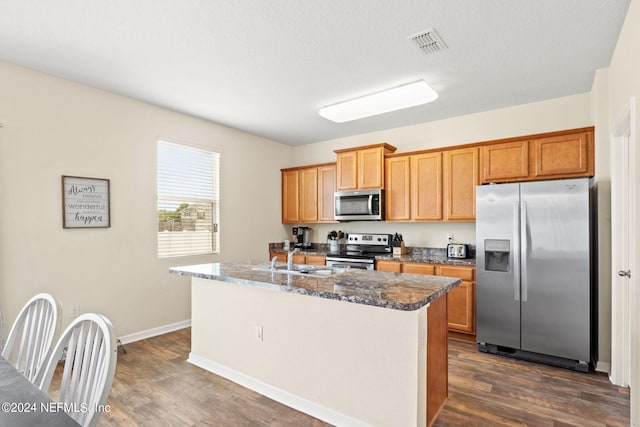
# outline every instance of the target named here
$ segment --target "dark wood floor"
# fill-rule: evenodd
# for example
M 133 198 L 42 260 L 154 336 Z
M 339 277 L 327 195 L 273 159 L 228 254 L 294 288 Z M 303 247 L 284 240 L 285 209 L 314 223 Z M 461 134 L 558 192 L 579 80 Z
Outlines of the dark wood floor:
M 587 374 L 478 352 L 475 344 L 449 340 L 449 399 L 433 426 L 439 427 L 450 426 L 552 426 L 556 427 L 575 426 L 629 426 L 629 390 L 612 385 L 605 374 L 597 373 Z
M 449 400 L 436 421 L 435 426 L 623 426 L 629 426 L 629 390 L 610 385 L 605 375 L 580 373 L 479 353 L 473 344 L 450 340 Z M 293 426 L 327 426 L 327 424 L 278 403 L 192 365 L 186 362 L 190 346 L 190 328 L 126 345 L 127 355 L 120 353 L 109 402 L 111 411 L 102 416 L 99 426 Z

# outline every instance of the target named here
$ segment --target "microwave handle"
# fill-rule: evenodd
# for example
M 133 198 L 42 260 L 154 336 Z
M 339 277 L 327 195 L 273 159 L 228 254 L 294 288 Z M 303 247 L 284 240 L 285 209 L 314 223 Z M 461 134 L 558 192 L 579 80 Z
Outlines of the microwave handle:
M 372 215 L 373 213 L 373 196 L 371 193 L 368 198 L 368 211 L 369 215 Z

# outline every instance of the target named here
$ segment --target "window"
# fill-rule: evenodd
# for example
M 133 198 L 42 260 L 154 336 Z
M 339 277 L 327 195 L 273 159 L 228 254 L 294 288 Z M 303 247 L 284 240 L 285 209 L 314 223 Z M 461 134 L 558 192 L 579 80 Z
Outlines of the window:
M 157 189 L 158 229 L 158 254 L 160 258 L 217 253 L 219 252 L 219 173 L 220 153 L 208 151 L 160 140 L 158 144 L 157 164 L 158 168 Z

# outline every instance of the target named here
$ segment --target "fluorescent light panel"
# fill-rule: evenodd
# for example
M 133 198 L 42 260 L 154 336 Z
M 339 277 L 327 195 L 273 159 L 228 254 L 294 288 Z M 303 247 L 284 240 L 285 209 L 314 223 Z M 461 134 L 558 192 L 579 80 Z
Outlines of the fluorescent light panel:
M 324 107 L 319 110 L 319 114 L 323 117 L 329 120 L 340 123 L 420 105 L 435 101 L 438 97 L 438 95 L 424 80 L 420 80 L 415 82 L 410 83 L 372 94 Z

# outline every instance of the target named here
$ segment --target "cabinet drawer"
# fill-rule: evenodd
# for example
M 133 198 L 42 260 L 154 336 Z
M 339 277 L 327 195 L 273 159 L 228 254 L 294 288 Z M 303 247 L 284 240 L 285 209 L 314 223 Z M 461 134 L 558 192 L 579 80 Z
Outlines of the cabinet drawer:
M 402 272 L 406 273 L 421 274 L 430 275 L 435 275 L 435 266 L 433 265 L 418 263 L 404 263 Z
M 311 265 L 325 265 L 326 263 L 326 258 L 325 256 L 315 255 L 308 255 L 307 254 L 305 263 Z
M 286 262 L 288 257 L 286 253 L 272 252 L 270 252 L 269 255 L 269 262 L 275 256 L 277 256 L 278 257 L 277 262 Z
M 474 277 L 475 267 L 443 266 L 440 266 L 438 275 L 442 276 L 459 278 L 463 280 L 470 281 L 474 281 Z
M 380 260 L 376 262 L 376 270 L 380 271 L 391 272 L 397 272 L 397 273 L 401 272 L 402 267 L 402 263 L 397 261 L 390 261 Z

